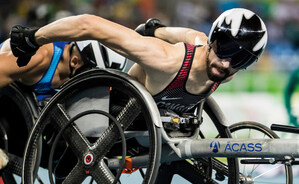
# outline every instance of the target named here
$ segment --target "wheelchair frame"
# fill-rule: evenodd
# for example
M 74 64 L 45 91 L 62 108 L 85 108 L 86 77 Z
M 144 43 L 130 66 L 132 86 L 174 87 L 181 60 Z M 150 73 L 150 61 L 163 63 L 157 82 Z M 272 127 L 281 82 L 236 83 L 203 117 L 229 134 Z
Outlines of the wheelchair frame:
M 234 159 L 241 157 L 260 157 L 258 158 L 270 157 L 279 160 L 285 159 L 288 162 L 292 162 L 292 159 L 299 157 L 299 140 L 293 139 L 271 139 L 267 140 L 263 139 L 236 139 L 230 138 L 202 139 L 198 140 L 198 134 L 201 129 L 197 129 L 192 137 L 176 138 L 170 138 L 164 129 L 161 121 L 159 112 L 152 97 L 143 86 L 126 74 L 113 70 L 103 70 L 95 69 L 79 75 L 65 84 L 62 89 L 75 87 L 78 81 L 89 81 L 85 78 L 91 76 L 95 77 L 98 75 L 111 75 L 117 78 L 120 78 L 134 87 L 143 98 L 143 99 L 152 121 L 161 137 L 161 141 L 155 142 L 163 147 L 160 153 L 159 149 L 156 153 L 157 160 L 156 158 L 155 164 L 171 162 L 193 158 L 210 157 L 225 157 L 237 161 Z M 226 119 L 220 108 L 212 97 L 208 97 L 204 102 L 199 105 L 198 110 L 200 117 L 203 109 L 210 116 L 218 131 L 229 135 L 230 133 Z M 148 160 L 147 157 L 141 156 L 137 156 L 132 159 L 133 167 L 142 167 L 148 164 Z M 119 159 L 107 159 L 107 168 L 118 168 L 121 166 Z M 147 132 L 130 132 L 123 132 L 130 137 L 147 137 Z M 230 183 L 239 183 L 239 171 L 237 163 L 236 166 L 236 172 L 232 173 L 236 177 L 228 182 Z M 27 147 L 25 151 L 25 159 L 28 152 L 28 147 L 33 136 L 32 132 L 27 143 Z M 49 109 L 54 101 L 52 98 L 43 111 L 45 112 L 48 107 Z M 158 171 L 157 170 L 152 173 L 152 178 L 156 177 Z M 23 178 L 24 178 L 26 166 L 24 162 L 23 169 Z M 34 127 L 43 122 L 38 120 Z M 60 92 L 58 92 L 54 97 L 59 96 Z M 39 114 L 36 112 L 32 112 L 32 114 Z M 149 143 L 143 142 L 144 145 Z M 217 152 L 213 149 L 217 148 Z M 149 180 L 152 182 L 155 180 Z M 35 128 L 33 128 L 33 133 Z

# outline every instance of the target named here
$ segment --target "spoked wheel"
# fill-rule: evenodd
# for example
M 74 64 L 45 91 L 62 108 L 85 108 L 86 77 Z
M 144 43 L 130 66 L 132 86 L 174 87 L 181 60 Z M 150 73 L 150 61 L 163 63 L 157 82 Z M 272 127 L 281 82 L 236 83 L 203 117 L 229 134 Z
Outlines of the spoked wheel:
M 285 176 L 283 177 L 279 177 L 275 183 L 282 183 L 291 184 L 293 183 L 292 178 L 292 167 L 288 165 L 280 164 L 262 164 L 260 159 L 256 160 L 257 162 L 253 164 L 243 164 L 243 162 L 254 161 L 250 158 L 239 158 L 240 164 L 240 181 L 245 184 L 250 183 L 267 183 L 267 178 L 272 178 L 275 176 Z M 248 121 L 244 121 L 246 122 L 241 122 L 231 125 L 230 128 L 233 138 L 246 138 L 251 139 L 249 138 L 262 139 L 278 139 L 279 137 L 272 130 L 265 126 L 259 123 Z
M 270 177 L 277 176 L 278 173 L 281 176 L 285 176 L 285 178 L 279 177 L 282 179 L 278 179 L 276 183 L 284 183 L 291 184 L 293 183 L 292 178 L 292 167 L 287 165 L 281 164 L 267 164 L 263 164 L 261 159 L 256 160 L 252 158 L 238 158 L 240 171 L 239 175 L 240 181 L 238 182 L 242 184 L 263 183 L 268 183 L 267 178 L 265 177 Z M 272 130 L 265 126 L 259 123 L 250 121 L 242 122 L 233 124 L 229 128 L 233 139 L 234 138 L 246 138 L 251 139 L 249 138 L 262 139 L 274 139 L 279 138 Z M 206 167 L 206 173 L 211 174 L 210 170 L 214 170 L 216 177 L 221 178 L 224 177 L 216 173 L 222 173 L 222 175 L 227 176 L 229 171 L 226 162 L 222 158 L 218 159 L 214 158 L 210 160 L 204 159 L 200 159 L 201 163 Z M 243 164 L 243 162 L 251 162 L 252 164 Z M 253 162 L 257 162 L 253 164 Z
M 142 153 L 148 164 L 140 167 L 145 167 L 146 171 L 144 175 L 143 183 L 152 183 L 155 179 L 159 165 L 161 151 L 160 132 L 156 125 L 159 113 L 154 104 L 153 100 L 146 90 L 133 81 L 126 74 L 120 74 L 115 71 L 91 70 L 80 75 L 74 78 L 65 85 L 49 102 L 42 112 L 30 135 L 29 139 L 26 146 L 22 177 L 23 183 L 30 184 L 34 183 L 34 177 L 33 172 L 41 167 L 47 167 L 50 175 L 54 174 L 54 179 L 58 183 L 65 183 L 69 184 L 78 183 L 84 183 L 91 178 L 90 184 L 93 181 L 100 184 L 119 183 L 117 176 L 122 171 L 121 162 L 114 162 L 112 168 L 110 160 L 119 160 Z M 42 160 L 40 166 L 36 168 L 36 151 L 39 146 L 38 141 L 40 138 L 47 139 L 47 144 L 43 146 Z M 134 140 L 134 137 L 126 135 L 130 130 L 134 130 L 135 134 L 147 132 L 143 139 L 143 143 L 149 145 L 148 147 L 139 144 L 138 140 Z M 141 153 L 123 152 L 130 149 L 135 146 L 142 147 L 145 151 Z M 123 149 L 124 136 L 126 136 L 127 149 Z M 42 163 L 49 162 L 49 164 L 43 165 Z M 48 133 L 50 129 L 53 133 Z M 133 147 L 130 142 L 134 142 Z M 115 163 L 119 163 L 116 168 Z

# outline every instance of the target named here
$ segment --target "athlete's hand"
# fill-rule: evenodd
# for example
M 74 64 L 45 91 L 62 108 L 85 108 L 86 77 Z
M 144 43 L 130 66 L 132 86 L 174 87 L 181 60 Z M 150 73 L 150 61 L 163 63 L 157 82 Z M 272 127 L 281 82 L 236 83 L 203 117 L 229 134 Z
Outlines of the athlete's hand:
M 141 24 L 134 30 L 137 32 L 141 35 L 146 36 L 150 36 L 154 37 L 154 33 L 156 29 L 161 27 L 165 27 L 165 25 L 163 25 L 159 19 L 155 18 L 151 18 L 147 20 L 146 23 Z
M 40 28 L 35 27 L 31 28 L 27 27 L 24 27 L 20 25 L 17 25 L 12 27 L 10 34 L 10 41 L 11 49 L 14 55 L 14 56 L 18 57 L 17 62 L 18 66 L 23 66 L 27 65 L 30 60 L 30 59 L 36 52 L 39 48 L 40 46 L 36 43 L 35 38 L 35 32 Z

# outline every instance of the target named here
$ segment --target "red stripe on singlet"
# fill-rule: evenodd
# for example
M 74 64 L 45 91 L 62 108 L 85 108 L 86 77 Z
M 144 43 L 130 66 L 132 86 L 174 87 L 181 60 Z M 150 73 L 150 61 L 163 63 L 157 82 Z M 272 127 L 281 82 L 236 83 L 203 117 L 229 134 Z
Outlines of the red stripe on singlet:
M 2 177 L 0 175 L 0 184 L 4 184 Z
M 193 55 L 194 45 L 189 45 L 191 44 L 186 43 L 187 49 L 187 51 L 185 59 L 181 68 L 176 78 L 172 83 L 166 90 L 169 90 L 181 87 L 183 86 L 185 81 L 188 74 L 189 69 L 190 67 L 192 55 Z

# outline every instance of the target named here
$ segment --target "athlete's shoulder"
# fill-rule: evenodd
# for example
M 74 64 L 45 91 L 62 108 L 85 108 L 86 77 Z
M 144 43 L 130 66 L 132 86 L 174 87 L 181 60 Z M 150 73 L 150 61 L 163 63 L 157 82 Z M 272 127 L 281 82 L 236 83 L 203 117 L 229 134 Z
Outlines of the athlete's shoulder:
M 46 44 L 42 46 L 38 49 L 37 54 L 40 54 L 44 57 L 52 57 L 52 56 L 54 52 L 54 48 L 53 43 L 49 43 L 51 44 Z
M 2 45 L 0 49 L 1 52 L 6 52 L 11 51 L 10 44 L 10 39 L 8 39 L 1 43 Z
M 194 30 L 191 31 L 187 33 L 189 34 L 186 35 L 187 39 L 186 37 L 186 42 L 193 45 L 203 45 L 207 44 L 208 38 L 206 34 L 202 32 Z
M 27 66 L 23 67 L 25 68 L 28 68 L 30 70 L 45 70 L 42 68 L 46 68 L 49 66 L 54 53 L 53 44 L 46 44 L 42 46 L 41 46 L 37 51 L 35 55 L 32 56 Z

